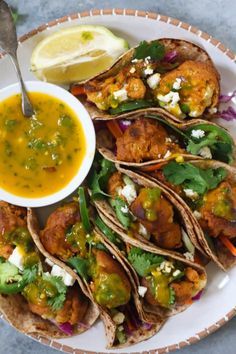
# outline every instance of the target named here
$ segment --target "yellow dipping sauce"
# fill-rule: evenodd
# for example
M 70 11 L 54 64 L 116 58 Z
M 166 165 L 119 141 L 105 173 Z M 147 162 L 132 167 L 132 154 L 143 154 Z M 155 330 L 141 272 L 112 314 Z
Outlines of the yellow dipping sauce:
M 4 101 L 0 102 L 0 187 L 5 190 L 18 196 L 29 198 L 35 198 L 47 196 L 60 190 L 68 184 L 77 173 L 80 167 L 86 152 L 86 142 L 84 132 L 81 124 L 78 120 L 75 113 L 67 104 L 52 96 L 38 92 L 31 92 L 29 95 L 35 111 L 35 115 L 31 118 L 24 117 L 21 110 L 21 95 L 16 95 L 12 96 Z

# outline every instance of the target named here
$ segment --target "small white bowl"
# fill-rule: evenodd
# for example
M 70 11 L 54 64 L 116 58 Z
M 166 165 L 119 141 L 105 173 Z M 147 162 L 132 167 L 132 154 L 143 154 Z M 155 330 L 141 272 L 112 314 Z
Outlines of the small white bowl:
M 64 199 L 79 187 L 87 175 L 93 162 L 96 145 L 95 130 L 91 119 L 87 111 L 77 98 L 64 89 L 58 86 L 44 82 L 36 81 L 29 81 L 25 83 L 28 92 L 41 92 L 53 96 L 66 104 L 74 111 L 77 118 L 80 122 L 84 131 L 86 143 L 86 153 L 76 175 L 74 177 L 66 186 L 56 193 L 47 196 L 36 198 L 26 198 L 14 195 L 6 191 L 0 187 L 0 199 L 19 206 L 30 207 L 41 207 L 53 204 Z M 19 84 L 14 84 L 0 90 L 0 102 L 7 98 L 20 93 L 20 89 Z

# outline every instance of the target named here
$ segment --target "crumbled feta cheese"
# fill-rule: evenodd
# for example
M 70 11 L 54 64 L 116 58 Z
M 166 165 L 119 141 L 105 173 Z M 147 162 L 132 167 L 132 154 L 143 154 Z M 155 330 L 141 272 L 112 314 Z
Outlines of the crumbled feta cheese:
M 122 120 L 122 125 L 129 126 L 133 123 L 129 120 L 124 120 L 126 119 Z
M 186 259 L 190 261 L 194 261 L 194 255 L 193 254 L 189 252 L 186 252 L 183 254 Z
M 173 85 L 173 89 L 178 90 L 181 88 L 181 78 L 176 78 L 176 80 Z
M 128 203 L 129 204 L 130 204 L 136 199 L 137 195 L 137 193 L 134 185 L 125 185 L 121 191 L 120 194 L 125 197 Z
M 195 192 L 191 189 L 184 189 L 184 192 L 187 197 L 193 200 L 197 199 L 199 195 L 197 194 L 199 193 Z
M 228 283 L 230 279 L 228 275 L 226 275 L 220 282 L 218 285 L 218 289 L 220 289 L 224 288 L 227 283 Z
M 118 100 L 120 102 L 127 100 L 128 98 L 126 89 L 122 88 L 124 89 L 121 89 L 117 91 L 113 92 L 113 95 L 114 99 Z
M 46 263 L 51 267 L 55 266 L 54 265 L 54 264 L 50 259 L 46 258 L 45 260 L 45 264 Z
M 139 226 L 139 231 L 138 229 L 139 234 L 146 238 L 149 238 L 149 234 L 146 228 L 140 223 Z
M 212 156 L 211 151 L 209 147 L 205 146 L 206 147 L 202 147 L 199 151 L 198 154 L 204 158 L 205 159 L 212 159 Z
M 170 107 L 175 107 L 178 102 L 179 102 L 180 98 L 179 93 L 177 92 L 170 91 L 168 94 L 164 95 L 159 94 L 157 97 L 160 101 L 165 103 L 169 103 Z
M 151 89 L 155 89 L 159 83 L 160 81 L 160 74 L 158 73 L 156 73 L 152 75 L 147 79 L 147 83 Z
M 117 312 L 113 317 L 114 318 L 112 318 L 115 323 L 115 324 L 119 325 L 123 323 L 125 319 L 125 315 L 121 312 Z
M 173 276 L 176 277 L 181 273 L 181 271 L 177 269 L 177 271 L 176 269 L 173 273 Z
M 149 67 L 145 68 L 143 72 L 144 76 L 151 75 L 153 74 L 153 69 Z
M 125 215 L 126 214 L 129 212 L 128 206 L 126 204 L 123 208 L 122 206 L 120 210 L 121 210 L 121 213 L 122 211 Z
M 193 212 L 193 214 L 197 220 L 201 219 L 202 215 L 201 213 L 196 210 Z
M 165 137 L 165 142 L 167 143 L 172 142 L 171 138 L 167 137 L 166 139 Z
M 147 291 L 147 287 L 141 286 L 138 287 L 138 292 L 141 297 L 144 297 Z
M 194 111 L 191 111 L 188 113 L 190 117 L 199 117 L 197 116 L 201 115 L 201 111 L 196 110 L 192 110 Z
M 165 273 L 171 273 L 171 271 L 174 267 L 172 263 L 169 261 L 163 261 L 160 265 L 160 270 L 164 272 Z
M 136 71 L 135 67 L 130 67 L 132 68 L 128 71 L 132 74 L 136 72 Z
M 137 63 L 138 62 L 138 58 L 137 60 L 136 58 L 131 61 L 133 63 Z
M 144 59 L 145 63 L 145 64 L 149 64 L 149 62 L 151 59 L 151 57 L 149 56 Z
M 66 286 L 73 286 L 74 282 L 75 284 L 75 279 L 68 273 L 62 268 L 55 264 L 54 264 L 51 271 L 51 275 L 53 276 L 57 276 L 61 277 L 63 281 Z
M 163 157 L 165 159 L 171 156 L 171 153 L 168 149 L 166 153 Z
M 23 263 L 24 265 L 24 255 L 20 247 L 16 247 L 13 251 L 12 253 L 8 259 L 9 262 L 14 265 L 19 269 L 20 269 L 22 272 L 24 268 Z
M 197 138 L 197 139 L 201 138 L 205 136 L 205 132 L 203 130 L 199 129 L 195 130 L 193 129 L 191 133 L 191 136 Z
M 210 108 L 208 110 L 209 114 L 213 114 L 217 113 L 217 108 L 215 107 Z

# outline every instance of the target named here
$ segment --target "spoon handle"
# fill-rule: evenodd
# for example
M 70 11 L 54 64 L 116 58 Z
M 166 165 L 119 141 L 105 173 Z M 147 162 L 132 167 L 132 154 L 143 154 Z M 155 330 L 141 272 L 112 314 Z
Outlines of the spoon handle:
M 32 105 L 28 96 L 26 88 L 22 77 L 19 65 L 16 54 L 10 53 L 8 53 L 15 68 L 19 81 L 21 89 L 22 99 L 22 111 L 24 115 L 24 116 L 29 117 L 33 116 L 34 112 Z

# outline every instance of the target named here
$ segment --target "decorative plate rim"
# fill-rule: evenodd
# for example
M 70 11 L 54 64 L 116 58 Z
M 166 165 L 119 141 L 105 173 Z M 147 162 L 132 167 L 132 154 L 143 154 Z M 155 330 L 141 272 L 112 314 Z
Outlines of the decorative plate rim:
M 75 13 L 53 20 L 47 23 L 43 24 L 36 28 L 21 36 L 18 41 L 22 43 L 28 39 L 49 28 L 51 28 L 65 22 L 70 22 L 74 20 L 87 17 L 111 15 L 130 16 L 141 17 L 163 22 L 176 26 L 193 33 L 204 40 L 210 43 L 217 48 L 232 61 L 236 61 L 236 54 L 231 49 L 227 48 L 224 44 L 207 33 L 202 31 L 196 27 L 172 17 L 153 12 L 141 10 L 114 8 L 107 8 L 103 9 L 93 9 L 93 10 Z M 212 325 L 197 333 L 193 336 L 185 340 L 178 343 L 160 348 L 159 348 L 132 354 L 161 354 L 168 353 L 173 351 L 195 343 L 219 329 L 235 316 L 236 316 L 236 306 L 219 320 Z M 28 336 L 43 344 L 63 352 L 74 354 L 97 354 L 97 352 L 78 349 L 62 344 L 53 339 L 46 338 L 40 335 L 32 334 Z M 2 313 L 0 311 L 0 318 L 7 322 Z M 101 352 L 98 354 L 107 354 L 105 352 Z M 127 351 L 127 353 L 123 352 L 122 354 L 129 354 Z M 4 55 L 0 55 L 0 59 Z

